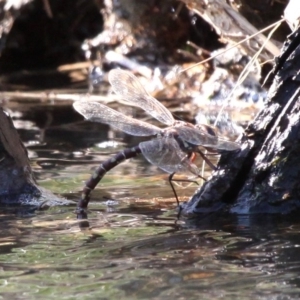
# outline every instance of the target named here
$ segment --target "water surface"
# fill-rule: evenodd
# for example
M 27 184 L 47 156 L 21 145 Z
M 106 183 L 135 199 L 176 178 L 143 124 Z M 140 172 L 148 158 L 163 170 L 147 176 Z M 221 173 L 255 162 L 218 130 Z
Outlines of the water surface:
M 93 194 L 89 209 L 88 222 L 75 220 L 74 207 L 57 207 L 44 211 L 34 212 L 15 207 L 2 207 L 0 219 L 3 229 L 0 235 L 0 296 L 4 299 L 197 299 L 299 299 L 300 295 L 300 223 L 298 217 L 215 215 L 201 216 L 196 220 L 176 222 L 176 203 L 166 179 L 167 175 L 156 169 L 140 157 L 124 163 L 107 175 Z M 18 119 L 21 136 L 28 146 L 33 168 L 40 185 L 71 200 L 77 200 L 84 181 L 98 164 L 120 149 L 137 144 L 138 140 L 109 131 L 107 127 L 84 123 L 78 118 L 72 122 L 40 124 L 36 119 L 25 114 L 23 120 Z M 182 200 L 187 200 L 195 189 L 195 185 L 187 187 L 176 187 Z M 52 107 L 45 106 L 42 112 L 52 114 L 57 114 Z

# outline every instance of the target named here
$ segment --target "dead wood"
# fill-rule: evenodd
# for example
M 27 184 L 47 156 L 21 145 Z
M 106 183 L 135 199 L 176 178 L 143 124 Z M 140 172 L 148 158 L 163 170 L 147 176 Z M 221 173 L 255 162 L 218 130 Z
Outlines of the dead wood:
M 0 108 L 0 151 L 1 155 L 0 166 L 0 195 L 2 202 L 19 202 L 21 196 L 25 200 L 26 196 L 24 195 L 40 196 L 40 192 L 36 185 L 35 181 L 32 175 L 32 172 L 27 155 L 27 152 L 20 139 L 14 127 L 10 117 Z
M 217 211 L 228 211 L 238 213 L 288 213 L 298 208 L 300 204 L 300 188 L 299 184 L 300 170 L 300 80 L 299 72 L 300 68 L 300 31 L 299 29 L 288 38 L 285 43 L 281 54 L 274 69 L 274 80 L 269 92 L 268 98 L 264 108 L 247 128 L 242 139 L 242 147 L 240 151 L 235 153 L 229 153 L 222 155 L 217 170 L 212 176 L 196 193 L 184 207 L 183 212 L 189 214 Z
M 256 28 L 249 22 L 237 11 L 229 5 L 227 4 L 225 0 L 211 0 L 207 1 L 201 0 L 180 0 L 186 3 L 189 8 L 199 15 L 213 27 L 224 42 L 236 43 L 250 36 L 255 35 L 251 40 L 241 45 L 249 56 L 254 56 L 260 47 L 264 46 L 265 51 L 261 52 L 261 57 L 267 60 L 279 55 L 279 49 L 273 42 L 269 40 L 262 34 L 258 34 L 258 29 Z
M 0 110 L 0 202 L 7 204 L 16 204 L 29 205 L 41 208 L 57 205 L 71 204 L 72 202 L 65 199 L 59 198 L 54 195 L 50 192 L 38 186 L 34 178 L 27 154 L 27 150 L 22 143 L 9 115 L 7 115 L 1 107 Z

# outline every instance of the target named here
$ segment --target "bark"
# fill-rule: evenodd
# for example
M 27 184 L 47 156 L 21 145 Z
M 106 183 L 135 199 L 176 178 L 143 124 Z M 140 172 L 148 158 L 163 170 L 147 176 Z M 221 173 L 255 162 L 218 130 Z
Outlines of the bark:
M 200 188 L 188 203 L 184 205 L 183 212 L 189 214 L 217 211 L 228 211 L 236 213 L 288 213 L 297 209 L 300 205 L 300 187 L 299 183 L 300 173 L 300 73 L 300 31 L 299 29 L 288 37 L 280 56 L 276 61 L 276 65 L 271 76 L 275 78 L 269 91 L 268 98 L 264 108 L 247 128 L 241 141 L 242 145 L 241 150 L 235 153 L 227 153 L 221 156 L 217 171 L 213 173 L 212 177 Z
M 0 182 L 1 186 L 0 190 L 0 194 L 2 201 L 9 202 L 17 195 L 23 194 L 25 193 L 36 194 L 38 191 L 33 177 L 26 150 L 21 142 L 10 118 L 1 108 L 0 113 L 0 151 L 1 155 L 0 168 Z
M 73 202 L 55 196 L 50 192 L 42 188 L 37 185 L 33 175 L 29 160 L 27 155 L 27 151 L 21 141 L 9 115 L 6 114 L 0 106 L 0 202 L 8 204 L 18 204 L 29 205 L 37 207 L 43 207 L 43 208 L 56 205 L 69 204 Z
M 279 49 L 274 43 L 266 38 L 262 33 L 258 33 L 258 29 L 254 26 L 241 14 L 224 0 L 180 0 L 183 2 L 193 11 L 200 16 L 213 27 L 223 42 L 237 43 L 246 38 L 252 36 L 246 43 L 242 43 L 239 47 L 243 48 L 246 53 L 251 56 L 255 56 L 257 52 L 264 44 L 264 49 L 260 52 L 260 57 L 266 60 L 273 58 L 275 56 L 279 55 Z M 236 7 L 241 6 L 236 3 Z M 253 11 L 251 15 L 256 15 Z M 235 4 L 232 1 L 231 4 Z

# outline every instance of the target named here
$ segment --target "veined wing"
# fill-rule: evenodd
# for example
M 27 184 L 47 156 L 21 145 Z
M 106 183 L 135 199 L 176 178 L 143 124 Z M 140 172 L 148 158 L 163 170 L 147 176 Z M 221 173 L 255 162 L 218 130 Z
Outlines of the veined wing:
M 231 151 L 235 151 L 241 148 L 241 147 L 238 143 L 226 140 L 224 138 L 220 137 L 218 137 L 217 149 L 222 150 Z
M 159 121 L 167 125 L 173 125 L 174 119 L 170 111 L 156 99 L 148 94 L 147 92 L 135 76 L 130 72 L 123 70 L 119 69 L 115 69 L 110 71 L 108 77 L 113 89 L 115 93 L 121 96 L 124 100 L 133 105 L 139 107 L 145 111 L 153 117 Z
M 240 145 L 234 142 L 228 141 L 223 138 L 216 135 L 209 134 L 206 130 L 202 129 L 201 126 L 195 127 L 190 127 L 182 125 L 183 126 L 177 127 L 176 128 L 177 132 L 180 138 L 185 141 L 194 145 L 198 145 L 200 146 L 214 148 L 220 150 L 234 151 L 240 148 Z
M 158 138 L 148 141 L 139 143 L 139 146 L 144 157 L 152 164 L 158 167 L 168 173 L 181 172 L 189 172 L 195 175 L 199 175 L 200 171 L 188 158 L 186 154 L 181 150 L 178 144 L 174 138 L 170 137 L 161 137 L 163 138 Z
M 136 136 L 149 136 L 158 134 L 161 130 L 160 128 L 151 124 L 134 119 L 112 109 L 102 104 L 97 102 L 87 101 L 78 101 L 73 103 L 74 109 L 82 115 L 88 120 L 102 123 L 107 124 L 128 134 Z

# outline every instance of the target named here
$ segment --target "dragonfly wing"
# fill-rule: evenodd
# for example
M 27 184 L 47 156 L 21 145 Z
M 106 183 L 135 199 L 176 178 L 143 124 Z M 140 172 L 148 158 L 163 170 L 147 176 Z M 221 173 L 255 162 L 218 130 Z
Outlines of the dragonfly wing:
M 234 151 L 239 149 L 242 147 L 237 143 L 233 142 L 225 140 L 226 139 L 218 138 L 218 140 L 217 149 L 222 150 L 230 151 Z
M 128 134 L 136 136 L 149 136 L 158 134 L 161 130 L 160 128 L 148 123 L 137 120 L 127 116 L 102 104 L 97 102 L 87 101 L 78 101 L 73 103 L 74 109 L 82 115 L 88 120 L 102 123 L 107 124 Z
M 185 141 L 191 144 L 206 147 L 214 148 L 220 150 L 234 151 L 240 148 L 240 145 L 234 142 L 228 141 L 223 138 L 218 136 L 219 135 L 213 135 L 214 132 L 211 129 L 209 132 L 205 129 L 199 126 L 197 127 L 179 126 L 181 127 L 176 127 L 177 132 L 180 138 Z
M 115 93 L 119 95 L 126 101 L 130 104 L 140 107 L 142 109 L 159 121 L 169 126 L 174 124 L 174 119 L 170 111 L 166 107 L 153 97 L 149 95 L 145 89 L 135 76 L 130 72 L 124 70 L 118 69 L 114 69 L 109 72 L 109 81 Z
M 144 157 L 152 164 L 158 167 L 168 173 L 181 172 L 189 172 L 195 175 L 201 174 L 200 173 L 199 169 L 190 161 L 188 157 L 180 148 L 178 144 L 174 138 L 163 137 L 140 143 L 139 146 Z
M 177 134 L 178 134 L 181 139 L 191 144 L 206 147 L 216 147 L 218 142 L 218 137 L 214 135 L 209 134 L 203 130 L 198 129 L 194 127 L 182 126 L 180 127 L 176 127 Z
M 216 133 L 216 128 L 213 127 L 208 125 L 200 124 L 198 124 L 194 127 L 198 130 L 206 132 L 208 135 L 212 135 L 217 137 L 217 144 L 216 148 L 220 150 L 233 151 L 240 149 L 240 144 L 228 140 Z

